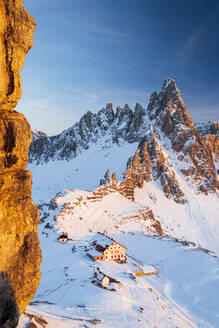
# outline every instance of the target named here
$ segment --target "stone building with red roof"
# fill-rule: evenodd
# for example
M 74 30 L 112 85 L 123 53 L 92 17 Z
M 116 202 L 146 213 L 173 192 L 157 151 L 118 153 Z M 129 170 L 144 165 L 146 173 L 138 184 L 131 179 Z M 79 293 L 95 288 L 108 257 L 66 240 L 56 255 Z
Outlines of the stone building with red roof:
M 99 232 L 89 241 L 89 242 L 91 246 L 90 250 L 88 251 L 88 255 L 92 257 L 94 260 L 107 261 L 111 260 L 116 261 L 122 262 L 126 261 L 126 247 L 121 244 L 113 239 Z

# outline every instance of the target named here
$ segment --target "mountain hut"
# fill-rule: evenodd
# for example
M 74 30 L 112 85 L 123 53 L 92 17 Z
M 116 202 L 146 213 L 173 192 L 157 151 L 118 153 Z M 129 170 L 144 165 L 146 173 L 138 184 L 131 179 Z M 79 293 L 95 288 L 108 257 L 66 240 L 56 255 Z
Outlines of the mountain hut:
M 113 239 L 99 232 L 89 241 L 91 247 L 87 254 L 95 260 L 106 261 L 111 260 L 121 262 L 125 262 L 126 260 L 126 247 L 119 243 Z
M 103 273 L 101 272 L 97 274 L 96 277 L 97 282 L 99 283 L 103 286 L 105 286 L 109 284 L 110 282 L 110 277 L 109 277 Z
M 68 240 L 68 235 L 65 233 L 61 234 L 59 237 L 59 241 L 62 242 L 67 242 Z

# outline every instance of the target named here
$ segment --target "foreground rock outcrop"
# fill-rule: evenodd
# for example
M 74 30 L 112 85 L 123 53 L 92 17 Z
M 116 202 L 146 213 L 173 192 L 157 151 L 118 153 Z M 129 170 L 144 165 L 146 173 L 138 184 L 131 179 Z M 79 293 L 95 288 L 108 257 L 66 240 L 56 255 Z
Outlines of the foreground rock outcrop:
M 11 285 L 9 276 L 8 275 L 4 273 L 0 273 L 0 327 L 3 328 L 10 328 L 17 327 L 17 326 L 19 319 L 19 313 L 15 299 L 14 295 L 14 291 Z
M 12 111 L 16 105 L 22 94 L 21 83 L 21 78 L 19 74 L 22 68 L 27 53 L 33 45 L 33 39 L 32 39 L 34 28 L 36 24 L 34 20 L 24 8 L 22 0 L 0 0 L 0 35 L 1 33 L 0 44 L 1 53 L 0 60 L 0 70 L 1 74 L 0 85 L 0 111 L 1 109 Z
M 31 130 L 29 124 L 23 115 L 13 110 L 21 96 L 21 79 L 19 74 L 22 68 L 26 54 L 33 44 L 32 36 L 34 32 L 35 24 L 34 20 L 23 7 L 22 0 L 0 0 L 0 72 L 1 76 L 0 83 L 0 252 L 1 256 L 0 267 L 0 272 L 6 274 L 14 291 L 15 301 L 18 307 L 19 312 L 23 313 L 35 293 L 40 280 L 40 273 L 41 251 L 39 245 L 38 233 L 39 213 L 31 198 L 32 184 L 32 177 L 31 172 L 26 170 L 28 158 L 28 151 L 32 138 Z

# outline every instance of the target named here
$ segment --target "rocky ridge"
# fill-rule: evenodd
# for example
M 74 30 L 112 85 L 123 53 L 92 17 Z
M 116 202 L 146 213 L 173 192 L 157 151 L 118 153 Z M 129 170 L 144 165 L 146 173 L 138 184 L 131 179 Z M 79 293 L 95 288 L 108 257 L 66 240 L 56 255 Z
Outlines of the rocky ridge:
M 160 184 L 166 197 L 174 199 L 178 203 L 186 203 L 186 198 L 178 182 L 178 174 L 198 191 L 206 193 L 216 191 L 218 185 L 212 150 L 216 146 L 210 146 L 210 142 L 198 131 L 189 114 L 174 80 L 166 79 L 159 93 L 155 92 L 151 95 L 147 110 L 137 103 L 133 112 L 127 104 L 124 108 L 118 107 L 113 111 L 112 104 L 108 104 L 96 114 L 88 112 L 73 126 L 57 136 L 44 138 L 32 142 L 30 149 L 30 161 L 39 164 L 54 160 L 69 160 L 77 156 L 92 145 L 102 141 L 102 147 L 106 149 L 115 144 L 122 147 L 124 143 L 140 142 L 138 148 L 134 156 L 128 160 L 127 169 L 124 175 L 124 183 L 129 185 L 133 188 L 142 186 L 145 181 L 155 181 Z
M 37 164 L 46 162 L 57 159 L 60 160 L 69 160 L 79 155 L 83 150 L 87 150 L 90 146 L 102 138 L 105 138 L 105 147 L 109 147 L 114 143 L 121 144 L 125 141 L 130 143 L 139 141 L 144 131 L 148 129 L 148 123 L 146 117 L 146 111 L 137 103 L 134 112 L 130 109 L 128 105 L 125 105 L 124 108 L 117 107 L 115 113 L 112 109 L 111 104 L 107 104 L 105 108 L 102 109 L 96 114 L 88 112 L 75 124 L 70 128 L 64 131 L 60 134 L 56 136 L 41 138 L 32 142 L 29 152 L 29 162 L 36 162 Z
M 19 74 L 22 68 L 26 54 L 33 44 L 33 36 L 35 24 L 34 20 L 23 7 L 22 0 L 0 0 L 0 49 L 1 53 L 0 58 L 0 70 L 1 74 L 0 85 L 0 201 L 0 251 L 1 255 L 0 268 L 1 272 L 8 275 L 11 285 L 14 291 L 15 299 L 19 312 L 23 313 L 36 291 L 40 280 L 40 273 L 41 251 L 39 245 L 38 233 L 39 213 L 31 198 L 32 184 L 32 176 L 31 172 L 26 170 L 28 158 L 28 149 L 32 139 L 31 130 L 29 124 L 23 115 L 13 110 L 21 96 L 21 79 Z

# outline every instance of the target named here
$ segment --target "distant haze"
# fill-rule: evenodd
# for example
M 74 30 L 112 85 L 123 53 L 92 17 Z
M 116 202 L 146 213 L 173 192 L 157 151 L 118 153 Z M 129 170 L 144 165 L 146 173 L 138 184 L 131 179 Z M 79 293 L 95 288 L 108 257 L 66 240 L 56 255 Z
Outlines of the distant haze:
M 22 73 L 23 85 L 23 96 L 16 110 L 23 112 L 30 122 L 33 128 L 44 131 L 50 135 L 56 134 L 69 127 L 75 122 L 88 110 L 95 112 L 111 101 L 115 106 L 127 103 L 133 108 L 137 101 L 146 109 L 149 99 L 149 95 L 155 90 L 159 91 L 165 78 L 170 77 L 175 79 L 188 109 L 194 121 L 219 121 L 219 85 L 218 81 L 219 71 L 218 59 L 219 47 L 218 39 L 219 35 L 219 0 L 208 1 L 204 0 L 194 1 L 185 0 L 177 1 L 170 0 L 166 2 L 162 0 L 149 1 L 141 0 L 82 0 L 78 1 L 66 0 L 23 0 L 25 7 L 36 20 L 35 44 L 26 59 Z

